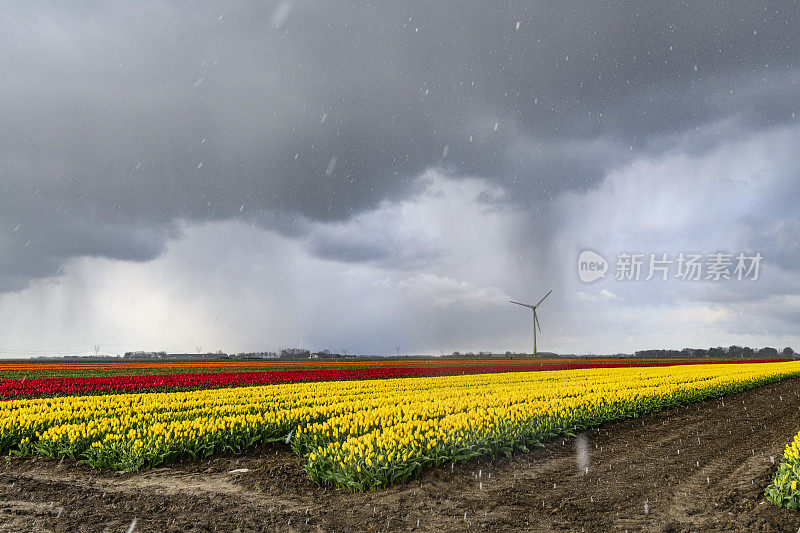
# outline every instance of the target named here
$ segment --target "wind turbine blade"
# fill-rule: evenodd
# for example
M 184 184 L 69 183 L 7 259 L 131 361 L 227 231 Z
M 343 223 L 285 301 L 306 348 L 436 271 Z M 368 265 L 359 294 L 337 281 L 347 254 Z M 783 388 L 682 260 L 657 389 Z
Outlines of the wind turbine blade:
M 519 305 L 530 308 L 531 308 L 535 307 L 530 305 L 514 301 L 508 301 L 511 303 Z
M 551 290 L 534 306 L 537 307 L 552 293 L 552 290 Z
M 538 316 L 534 310 L 534 320 L 537 327 L 540 333 L 541 333 L 541 328 L 538 320 Z

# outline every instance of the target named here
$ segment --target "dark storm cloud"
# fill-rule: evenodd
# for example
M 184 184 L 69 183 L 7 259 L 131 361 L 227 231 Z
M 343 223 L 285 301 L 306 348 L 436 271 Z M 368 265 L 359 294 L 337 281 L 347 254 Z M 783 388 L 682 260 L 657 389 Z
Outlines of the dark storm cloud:
M 427 167 L 438 166 L 455 176 L 485 176 L 512 193 L 503 197 L 524 205 L 545 203 L 562 190 L 590 188 L 606 171 L 641 153 L 659 153 L 681 143 L 685 132 L 725 123 L 716 139 L 785 124 L 798 112 L 800 59 L 796 42 L 800 5 L 795 2 L 706 2 L 680 6 L 634 2 L 534 5 L 527 2 L 381 5 L 322 2 L 259 2 L 237 5 L 105 2 L 64 7 L 61 3 L 6 6 L 0 17 L 0 227 L 0 291 L 21 288 L 30 278 L 55 275 L 68 257 L 88 255 L 143 261 L 159 255 L 183 218 L 194 221 L 241 218 L 293 235 L 305 235 L 308 221 L 339 222 L 380 204 L 415 194 L 413 179 Z M 353 250 L 333 232 L 330 243 L 312 239 L 313 249 L 327 257 L 374 261 L 392 249 L 383 242 L 363 251 Z
M 783 219 L 773 228 L 765 234 L 760 235 L 754 241 L 752 245 L 754 249 L 763 250 L 763 254 L 771 259 L 771 261 L 785 270 L 791 272 L 795 272 L 800 269 L 800 263 L 798 263 L 798 257 L 800 257 L 800 220 L 794 219 Z

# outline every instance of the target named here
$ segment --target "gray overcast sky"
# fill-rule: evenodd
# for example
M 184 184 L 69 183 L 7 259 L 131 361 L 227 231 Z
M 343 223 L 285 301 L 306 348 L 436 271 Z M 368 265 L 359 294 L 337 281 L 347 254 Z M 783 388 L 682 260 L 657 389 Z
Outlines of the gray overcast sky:
M 297 346 L 363 353 L 424 352 L 530 350 L 530 317 L 506 300 L 534 301 L 552 287 L 555 291 L 542 311 L 541 349 L 580 353 L 726 344 L 793 346 L 799 350 L 800 290 L 800 51 L 798 2 L 695 2 L 687 4 L 627 2 L 356 3 L 287 1 L 232 4 L 159 2 L 11 3 L 0 7 L 0 318 L 0 355 L 33 352 L 87 352 L 98 343 L 106 353 L 140 349 L 245 351 Z M 719 252 L 763 255 L 758 280 L 698 281 L 617 281 L 614 270 L 619 253 L 711 254 Z M 578 279 L 577 256 L 584 248 L 598 252 L 610 262 L 606 278 L 586 285 Z

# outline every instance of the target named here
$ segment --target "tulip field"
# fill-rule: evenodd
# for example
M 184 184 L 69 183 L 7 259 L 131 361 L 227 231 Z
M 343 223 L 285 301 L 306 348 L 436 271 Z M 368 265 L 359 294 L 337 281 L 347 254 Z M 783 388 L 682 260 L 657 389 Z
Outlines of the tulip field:
M 426 372 L 391 374 L 392 368 L 371 368 L 382 375 L 364 374 L 364 369 L 341 375 L 293 376 L 284 383 L 258 384 L 259 380 L 188 381 L 195 389 L 185 390 L 187 376 L 209 376 L 202 373 L 127 377 L 132 380 L 162 379 L 159 390 L 117 392 L 114 387 L 102 389 L 103 382 L 85 381 L 69 390 L 44 386 L 46 379 L 105 379 L 109 377 L 39 378 L 31 390 L 8 389 L 10 398 L 0 402 L 0 453 L 22 456 L 37 455 L 75 458 L 101 470 L 135 471 L 169 462 L 205 457 L 222 452 L 238 452 L 260 444 L 285 441 L 304 461 L 307 474 L 318 483 L 328 483 L 359 491 L 402 483 L 440 465 L 460 463 L 479 456 L 505 456 L 527 451 L 559 435 L 571 435 L 588 427 L 735 392 L 800 375 L 800 362 L 758 362 L 753 363 L 652 366 L 606 366 L 554 369 L 518 367 L 513 371 L 503 371 L 478 365 L 440 373 L 461 375 L 435 375 L 442 368 L 420 367 Z
M 184 390 L 202 388 L 298 382 L 436 376 L 531 371 L 626 367 L 641 367 L 695 365 L 699 361 L 594 359 L 578 361 L 560 359 L 476 360 L 427 360 L 382 361 L 322 361 L 146 363 L 0 364 L 0 398 L 35 397 L 70 394 L 120 392 L 147 390 Z M 724 364 L 730 361 L 706 361 L 702 364 Z M 750 363 L 774 362 L 774 360 L 751 360 Z

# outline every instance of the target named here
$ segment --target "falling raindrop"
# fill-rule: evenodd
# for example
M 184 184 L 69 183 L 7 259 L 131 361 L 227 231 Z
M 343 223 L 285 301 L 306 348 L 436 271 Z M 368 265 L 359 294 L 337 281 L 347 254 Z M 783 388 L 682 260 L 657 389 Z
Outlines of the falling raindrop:
M 278 28 L 283 25 L 287 18 L 291 10 L 292 6 L 291 2 L 287 0 L 283 0 L 283 1 L 279 3 L 273 12 L 270 19 L 270 23 L 273 27 Z
M 325 172 L 326 176 L 328 176 L 332 175 L 334 171 L 336 166 L 337 160 L 338 159 L 336 155 L 334 155 L 329 159 Z
M 588 473 L 590 464 L 589 459 L 588 444 L 588 440 L 585 434 L 579 434 L 576 438 L 575 442 L 576 448 L 576 460 L 579 470 L 584 471 L 584 473 Z

